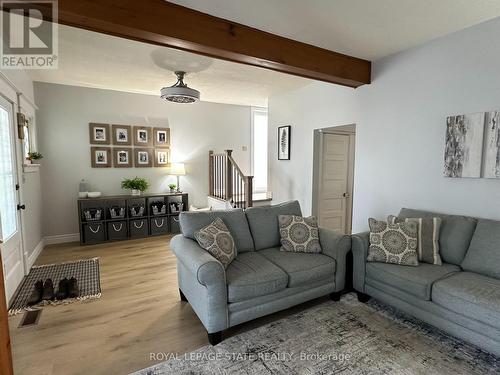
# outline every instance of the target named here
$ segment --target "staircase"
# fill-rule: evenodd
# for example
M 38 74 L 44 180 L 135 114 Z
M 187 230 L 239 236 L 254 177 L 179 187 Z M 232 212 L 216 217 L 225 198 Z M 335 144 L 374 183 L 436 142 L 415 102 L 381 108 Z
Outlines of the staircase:
M 245 176 L 232 157 L 232 150 L 225 150 L 225 153 L 215 154 L 213 151 L 209 151 L 209 197 L 218 200 L 227 206 L 235 208 L 247 208 L 253 206 L 253 176 Z

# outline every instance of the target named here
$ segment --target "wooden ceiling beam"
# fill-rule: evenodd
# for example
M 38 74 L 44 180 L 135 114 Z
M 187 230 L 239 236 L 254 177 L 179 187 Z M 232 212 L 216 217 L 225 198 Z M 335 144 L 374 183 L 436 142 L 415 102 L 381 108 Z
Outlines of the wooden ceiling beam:
M 280 72 L 352 87 L 357 87 L 371 82 L 371 62 L 282 37 L 161 0 L 59 0 L 58 23 L 139 41 L 183 50 L 212 57 L 274 70 Z M 49 11 L 40 3 L 35 5 L 50 19 Z

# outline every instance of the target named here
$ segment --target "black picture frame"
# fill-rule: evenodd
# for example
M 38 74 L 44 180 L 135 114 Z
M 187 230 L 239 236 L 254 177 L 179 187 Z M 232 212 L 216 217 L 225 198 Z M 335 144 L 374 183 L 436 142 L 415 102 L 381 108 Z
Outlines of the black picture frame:
M 291 126 L 287 125 L 289 126 L 284 126 L 278 127 L 278 160 L 290 160 L 290 153 L 291 131 Z

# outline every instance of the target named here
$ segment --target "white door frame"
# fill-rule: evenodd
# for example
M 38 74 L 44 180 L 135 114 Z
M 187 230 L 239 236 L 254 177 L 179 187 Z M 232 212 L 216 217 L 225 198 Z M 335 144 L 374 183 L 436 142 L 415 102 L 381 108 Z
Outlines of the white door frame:
M 349 195 L 347 199 L 346 216 L 346 233 L 351 235 L 352 229 L 352 224 L 354 189 L 354 175 L 355 153 L 355 148 L 356 124 L 350 124 L 341 126 L 329 127 L 314 130 L 314 153 L 313 158 L 312 201 L 312 215 L 319 217 L 320 182 L 322 175 L 323 138 L 323 134 L 345 135 L 349 136 L 350 140 L 349 145 L 349 156 L 348 178 L 347 180 L 348 184 L 347 188 Z

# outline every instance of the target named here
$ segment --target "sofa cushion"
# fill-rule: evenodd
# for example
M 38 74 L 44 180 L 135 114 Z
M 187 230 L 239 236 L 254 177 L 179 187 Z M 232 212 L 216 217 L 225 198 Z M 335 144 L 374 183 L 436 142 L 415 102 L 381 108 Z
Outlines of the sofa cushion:
M 310 253 L 281 252 L 279 247 L 259 251 L 258 254 L 260 254 L 285 271 L 288 276 L 288 287 L 295 287 L 313 283 L 331 278 L 333 283 L 335 272 L 335 260 L 327 255 Z
M 194 233 L 205 227 L 211 223 L 217 218 L 221 218 L 229 230 L 234 240 L 237 252 L 253 251 L 254 249 L 253 241 L 245 214 L 240 208 L 235 210 L 215 211 L 205 211 L 181 212 L 179 217 L 181 230 L 184 236 L 196 240 Z
M 263 256 L 255 252 L 248 252 L 238 255 L 226 270 L 226 280 L 228 287 L 228 302 L 234 302 L 241 301 L 261 296 L 278 292 L 286 288 L 288 281 L 288 277 L 285 272 Z
M 269 206 L 250 207 L 245 211 L 248 221 L 255 246 L 255 250 L 259 250 L 279 246 L 280 244 L 280 238 L 278 222 L 278 215 L 289 215 L 302 216 L 300 206 L 298 201 L 292 201 L 281 204 Z
M 457 265 L 444 264 L 440 266 L 423 263 L 416 267 L 410 267 L 399 265 L 380 263 L 366 263 L 366 283 L 369 284 L 371 279 L 377 281 L 379 285 L 386 285 L 412 295 L 423 300 L 431 300 L 431 291 L 433 283 L 461 270 Z
M 465 258 L 461 265 L 464 270 L 474 272 L 499 279 L 500 279 L 500 221 L 479 219 L 478 223 L 470 245 Z
M 461 272 L 439 281 L 434 284 L 432 294 L 432 298 L 433 302 L 445 308 L 494 327 L 500 329 L 500 280 L 495 279 L 475 273 L 469 272 Z
M 421 217 L 425 218 L 432 217 L 439 217 L 442 221 L 439 240 L 440 246 L 440 253 L 443 263 L 448 263 L 458 265 L 462 263 L 470 243 L 477 224 L 477 219 L 471 217 L 451 215 L 442 214 L 425 211 L 403 208 L 398 215 L 401 218 L 408 218 Z

